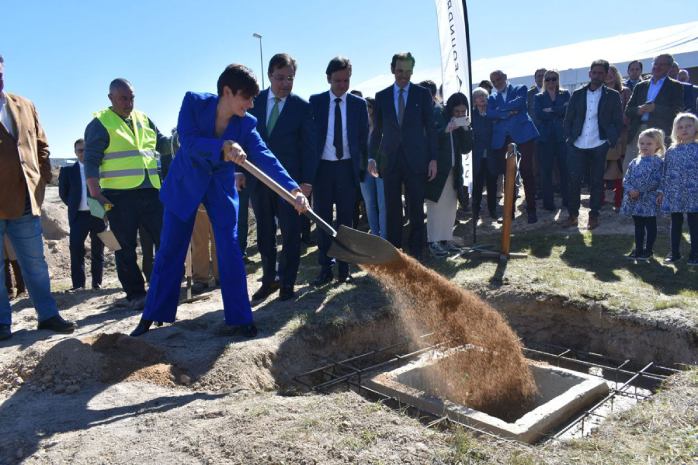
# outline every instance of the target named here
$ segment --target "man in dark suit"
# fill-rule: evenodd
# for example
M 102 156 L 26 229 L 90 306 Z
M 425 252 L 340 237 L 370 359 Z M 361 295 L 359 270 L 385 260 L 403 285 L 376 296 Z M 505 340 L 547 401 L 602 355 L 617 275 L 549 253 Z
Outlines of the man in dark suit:
M 269 149 L 298 185 L 307 198 L 311 193 L 318 163 L 314 122 L 310 103 L 291 92 L 297 67 L 296 61 L 287 54 L 276 54 L 271 58 L 268 69 L 270 88 L 262 91 L 255 99 L 253 109 L 249 112 L 258 119 L 257 130 Z M 294 297 L 294 288 L 300 261 L 301 245 L 301 223 L 299 215 L 294 208 L 262 183 L 257 183 L 255 178 L 247 176 L 246 186 L 251 193 L 252 204 L 257 223 L 257 240 L 262 262 L 263 275 L 261 288 L 252 296 L 252 301 L 260 301 L 280 289 L 279 300 L 288 300 Z M 281 231 L 283 242 L 277 271 L 276 217 Z
M 68 213 L 70 229 L 70 244 L 72 291 L 77 290 L 85 287 L 86 280 L 84 259 L 85 255 L 85 241 L 89 233 L 91 240 L 91 272 L 93 289 L 100 289 L 102 281 L 104 257 L 104 244 L 97 235 L 106 229 L 104 220 L 91 215 L 87 200 L 87 188 L 85 180 L 83 161 L 84 157 L 85 145 L 84 139 L 78 139 L 74 144 L 74 148 L 78 161 L 73 166 L 61 168 L 59 179 L 59 194 L 61 199 L 68 207 Z
M 536 190 L 533 169 L 533 157 L 535 141 L 539 134 L 527 112 L 527 96 L 528 90 L 525 85 L 514 86 L 507 81 L 507 76 L 500 70 L 496 70 L 489 75 L 496 92 L 489 96 L 487 108 L 487 117 L 494 120 L 492 143 L 492 149 L 497 151 L 502 168 L 504 170 L 507 147 L 512 143 L 516 143 L 521 156 L 520 165 L 520 170 L 524 185 L 528 223 L 537 223 L 536 206 Z
M 542 91 L 543 82 L 544 76 L 547 70 L 544 68 L 540 68 L 535 71 L 534 76 L 535 85 L 529 88 L 527 94 L 527 111 L 530 118 L 537 130 L 539 122 L 535 114 L 534 107 L 535 96 Z M 532 163 L 536 187 L 536 199 L 539 200 L 543 198 L 542 183 L 541 166 L 539 162 L 538 148 L 536 144 L 534 144 Z
M 402 187 L 404 182 L 405 191 L 409 204 L 410 229 L 408 242 L 410 255 L 421 260 L 424 238 L 424 190 L 426 181 L 434 179 L 437 173 L 438 142 L 431 94 L 427 89 L 410 83 L 415 61 L 409 52 L 394 54 L 391 64 L 391 71 L 395 78 L 394 84 L 376 94 L 368 164 L 368 172 L 375 177 L 383 175 L 387 218 L 387 238 L 395 247 L 400 248 L 402 241 Z
M 629 78 L 623 84 L 632 91 L 637 83 L 641 82 L 642 78 L 643 64 L 638 60 L 634 60 L 629 63 L 627 70 Z
M 684 105 L 683 96 L 683 85 L 667 76 L 674 61 L 673 56 L 669 54 L 662 54 L 653 59 L 652 70 L 652 78 L 641 82 L 636 85 L 625 112 L 630 119 L 630 125 L 628 133 L 628 144 L 623 166 L 625 173 L 629 164 L 639 153 L 638 142 L 639 134 L 646 129 L 651 128 L 661 129 L 665 132 L 667 145 L 669 144 L 673 121 L 676 115 L 682 110 Z
M 598 219 L 604 193 L 603 177 L 608 149 L 615 147 L 623 127 L 622 106 L 619 92 L 603 85 L 610 66 L 606 60 L 597 60 L 592 63 L 589 74 L 590 82 L 574 92 L 570 100 L 564 121 L 563 134 L 568 147 L 568 166 L 570 181 L 570 193 L 568 207 L 569 217 L 563 222 L 562 227 L 567 228 L 577 224 L 581 199 L 581 185 L 587 163 L 590 167 L 590 209 L 588 225 L 589 230 L 595 229 L 599 223 Z
M 352 71 L 352 66 L 349 59 L 339 56 L 331 60 L 326 70 L 330 90 L 310 97 L 316 128 L 316 156 L 320 160 L 314 184 L 314 197 L 313 206 L 317 214 L 329 224 L 332 224 L 333 208 L 336 204 L 336 214 L 337 224 L 353 227 L 353 211 L 356 193 L 359 186 L 359 162 L 367 153 L 369 123 L 367 105 L 364 99 L 348 93 Z M 332 243 L 327 234 L 318 230 L 319 263 L 321 267 L 320 275 L 313 281 L 313 285 L 318 286 L 331 282 L 333 278 L 333 266 L 336 260 L 326 255 Z M 348 263 L 339 261 L 339 283 L 351 281 Z
M 680 68 L 678 62 L 675 61 L 672 66 L 668 74 L 669 77 L 679 82 L 683 85 L 683 97 L 684 105 L 683 111 L 694 113 L 696 112 L 696 97 L 694 93 L 694 89 L 692 84 L 680 80 L 679 78 Z

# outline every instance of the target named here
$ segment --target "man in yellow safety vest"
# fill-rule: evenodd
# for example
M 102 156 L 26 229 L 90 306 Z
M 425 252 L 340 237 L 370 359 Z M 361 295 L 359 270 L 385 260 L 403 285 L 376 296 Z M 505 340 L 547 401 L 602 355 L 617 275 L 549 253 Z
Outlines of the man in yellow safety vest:
M 157 166 L 158 154 L 171 154 L 170 138 L 162 135 L 147 115 L 134 109 L 135 94 L 130 83 L 124 79 L 115 79 L 110 85 L 108 96 L 112 105 L 106 109 L 95 113 L 94 118 L 85 130 L 85 150 L 84 159 L 86 183 L 92 197 L 108 207 L 107 215 L 110 227 L 121 247 L 115 254 L 117 273 L 132 309 L 139 310 L 144 307 L 146 294 L 143 276 L 137 264 L 136 246 L 139 224 L 150 234 L 158 248 L 162 226 L 163 207 L 159 199 L 160 179 Z

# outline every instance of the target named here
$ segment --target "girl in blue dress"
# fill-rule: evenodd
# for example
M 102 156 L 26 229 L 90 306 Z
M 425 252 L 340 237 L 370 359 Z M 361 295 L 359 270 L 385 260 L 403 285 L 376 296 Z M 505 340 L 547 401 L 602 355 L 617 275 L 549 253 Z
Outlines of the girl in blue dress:
M 663 180 L 658 201 L 661 206 L 661 212 L 671 214 L 671 228 L 670 237 L 671 251 L 663 263 L 674 263 L 681 260 L 679 246 L 682 233 L 684 215 L 686 213 L 691 246 L 688 261 L 688 266 L 698 266 L 698 118 L 690 113 L 680 113 L 675 118 L 671 137 L 672 143 L 666 154 Z
M 665 153 L 664 140 L 664 132 L 659 129 L 647 129 L 641 133 L 638 142 L 640 155 L 631 161 L 629 165 L 623 180 L 624 196 L 620 212 L 622 215 L 632 216 L 635 227 L 635 247 L 627 258 L 631 260 L 649 261 L 653 254 L 653 247 L 657 234 L 657 223 L 656 218 L 659 212 L 659 207 L 657 202 L 663 171 L 663 161 L 661 157 Z

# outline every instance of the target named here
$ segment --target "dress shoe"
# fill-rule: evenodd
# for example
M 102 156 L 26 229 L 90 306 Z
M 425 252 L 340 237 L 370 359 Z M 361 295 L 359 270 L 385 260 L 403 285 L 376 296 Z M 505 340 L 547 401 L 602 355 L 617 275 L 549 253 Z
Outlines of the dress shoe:
M 331 269 L 330 270 L 321 272 L 319 276 L 317 277 L 312 281 L 312 285 L 316 287 L 322 286 L 331 282 L 332 282 L 333 278 L 333 273 Z
M 260 288 L 252 297 L 251 301 L 258 301 L 262 300 L 266 298 L 275 292 L 281 287 L 278 281 L 273 282 L 273 283 L 266 285 L 263 284 Z
M 55 316 L 39 322 L 38 327 L 39 330 L 52 330 L 50 331 L 69 333 L 74 331 L 77 327 L 76 323 L 67 321 L 63 319 L 59 314 Z
M 139 311 L 144 309 L 146 304 L 146 296 L 142 296 L 140 297 L 136 297 L 129 301 L 129 308 L 132 310 Z
M 102 284 L 93 284 L 92 287 L 93 290 L 99 290 L 103 289 L 103 288 Z
M 292 286 L 282 286 L 280 289 L 279 296 L 279 300 L 282 301 L 286 301 L 291 299 L 295 297 L 294 287 Z
M 588 226 L 588 230 L 592 230 L 598 227 L 599 223 L 599 221 L 598 216 L 591 216 L 589 217 Z
M 570 215 L 561 225 L 562 228 L 568 228 L 578 224 L 578 217 L 576 216 L 572 216 Z
M 242 335 L 247 338 L 252 338 L 257 336 L 258 332 L 258 331 L 254 323 L 250 323 L 250 324 L 243 325 L 241 328 Z
M 82 286 L 78 287 L 73 287 L 67 290 L 66 292 L 70 294 L 73 294 L 78 292 L 84 290 L 84 287 Z
M 352 283 L 354 279 L 348 272 L 345 276 L 345 274 L 340 273 L 337 282 L 340 284 L 348 283 Z
M 11 330 L 11 326 L 8 324 L 0 324 L 0 341 L 8 339 L 12 336 Z
M 535 211 L 532 211 L 528 213 L 528 224 L 534 224 L 538 222 L 538 220 L 537 215 Z
M 196 295 L 196 294 L 200 294 L 205 291 L 204 290 L 209 288 L 209 287 L 208 283 L 206 283 L 199 281 L 195 281 L 192 286 L 192 293 Z
M 136 337 L 141 335 L 149 331 L 153 321 L 147 320 L 142 318 L 137 326 L 130 334 L 131 337 Z

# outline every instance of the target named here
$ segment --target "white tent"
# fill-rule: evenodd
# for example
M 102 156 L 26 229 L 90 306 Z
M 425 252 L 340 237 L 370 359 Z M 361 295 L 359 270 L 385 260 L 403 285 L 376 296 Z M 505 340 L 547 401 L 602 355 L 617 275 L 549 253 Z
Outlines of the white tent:
M 535 69 L 543 67 L 548 69 L 555 68 L 560 71 L 562 86 L 573 90 L 588 81 L 588 72 L 590 64 L 597 59 L 604 59 L 617 66 L 622 73 L 626 73 L 629 62 L 638 59 L 643 63 L 644 72 L 650 72 L 652 58 L 662 53 L 671 53 L 682 68 L 698 68 L 698 21 L 685 24 L 618 36 L 500 57 L 479 59 L 472 63 L 472 75 L 475 85 L 484 79 L 488 79 L 491 71 L 500 69 L 506 73 L 511 83 L 530 86 L 534 84 L 533 74 Z M 391 84 L 394 80 L 392 74 L 384 74 L 354 86 L 369 96 Z M 421 71 L 417 67 L 413 82 L 429 79 L 441 83 L 441 68 L 428 69 Z M 692 73 L 692 81 L 698 82 L 698 71 Z

